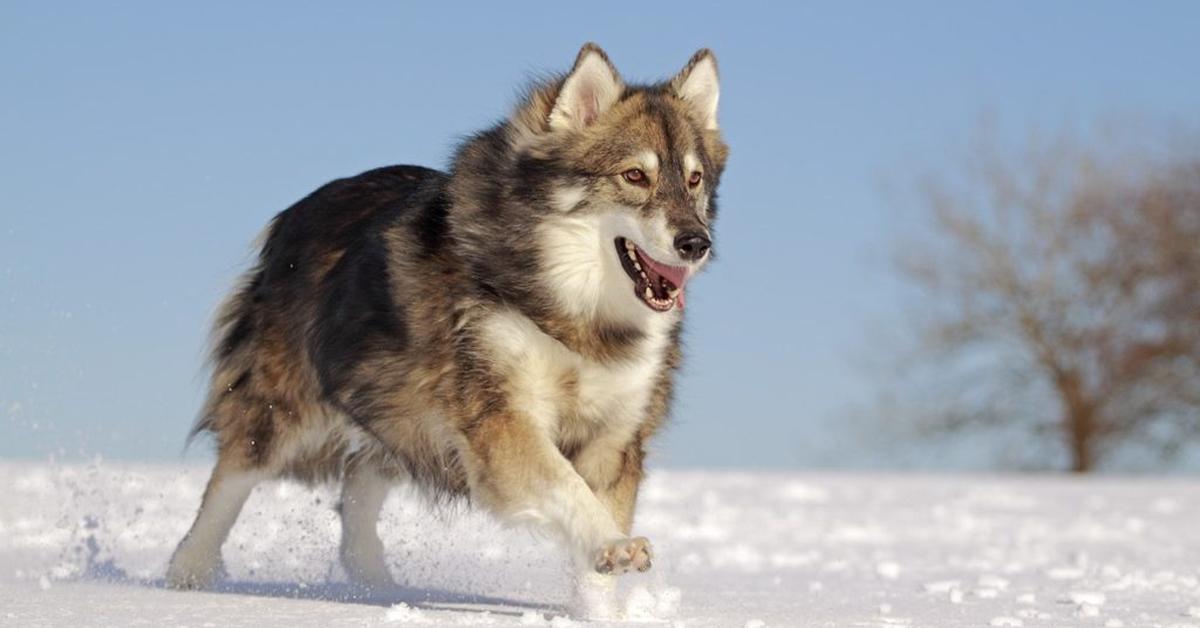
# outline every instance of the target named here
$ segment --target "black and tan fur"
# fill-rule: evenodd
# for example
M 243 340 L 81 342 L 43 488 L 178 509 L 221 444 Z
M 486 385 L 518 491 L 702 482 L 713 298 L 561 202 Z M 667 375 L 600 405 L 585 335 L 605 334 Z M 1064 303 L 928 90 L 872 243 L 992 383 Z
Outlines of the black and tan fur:
M 631 276 L 614 275 L 619 256 L 610 235 L 646 239 L 657 256 L 677 245 L 681 233 L 711 235 L 716 189 L 728 152 L 717 131 L 715 58 L 702 49 L 672 82 L 626 87 L 600 48 L 584 46 L 570 74 L 534 86 L 510 118 L 464 142 L 446 173 L 415 166 L 386 167 L 329 183 L 275 217 L 266 232 L 259 260 L 217 315 L 211 391 L 195 431 L 214 433 L 219 457 L 194 526 L 173 557 L 167 580 L 177 587 L 206 586 L 219 568 L 219 548 L 254 484 L 281 475 L 309 482 L 344 479 L 342 559 L 352 579 L 375 586 L 390 583 L 374 525 L 390 484 L 408 479 L 434 495 L 463 495 L 507 520 L 535 522 L 563 535 L 581 571 L 617 572 L 650 568 L 650 544 L 630 534 L 646 444 L 668 415 L 673 373 L 679 364 L 680 307 L 655 312 L 634 294 Z M 676 264 L 696 273 L 709 256 Z

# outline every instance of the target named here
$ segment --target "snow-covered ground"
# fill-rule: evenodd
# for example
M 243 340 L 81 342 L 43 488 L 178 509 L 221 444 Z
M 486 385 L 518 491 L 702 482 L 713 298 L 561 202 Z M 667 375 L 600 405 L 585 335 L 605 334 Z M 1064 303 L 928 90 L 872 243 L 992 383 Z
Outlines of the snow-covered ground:
M 688 627 L 837 626 L 993 626 L 1200 627 L 1200 481 L 1155 479 L 656 472 L 643 490 L 637 531 L 651 538 L 658 552 L 652 572 L 623 579 L 623 602 L 630 620 Z M 338 531 L 333 492 L 278 482 L 257 489 L 225 548 L 228 576 L 216 592 L 175 592 L 161 587 L 166 560 L 194 513 L 208 470 L 195 466 L 0 464 L 0 626 L 100 626 L 583 625 L 562 615 L 569 592 L 554 545 L 522 531 L 502 529 L 483 516 L 457 508 L 433 510 L 401 491 L 388 502 L 381 527 L 392 570 L 405 587 L 363 599 L 346 586 L 336 559 Z

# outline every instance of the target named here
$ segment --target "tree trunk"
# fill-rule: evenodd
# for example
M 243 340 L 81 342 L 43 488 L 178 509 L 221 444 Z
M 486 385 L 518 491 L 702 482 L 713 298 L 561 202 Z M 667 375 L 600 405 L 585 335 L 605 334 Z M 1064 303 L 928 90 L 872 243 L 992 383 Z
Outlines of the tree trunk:
M 1064 414 L 1064 430 L 1071 458 L 1070 471 L 1074 473 L 1086 473 L 1093 470 L 1094 464 L 1093 450 L 1095 438 L 1095 406 L 1086 399 L 1079 376 L 1070 371 L 1059 372 L 1055 380 L 1062 398 Z
M 1093 468 L 1091 419 L 1089 415 L 1069 417 L 1070 424 L 1069 431 L 1071 462 L 1070 471 L 1074 473 L 1089 473 Z

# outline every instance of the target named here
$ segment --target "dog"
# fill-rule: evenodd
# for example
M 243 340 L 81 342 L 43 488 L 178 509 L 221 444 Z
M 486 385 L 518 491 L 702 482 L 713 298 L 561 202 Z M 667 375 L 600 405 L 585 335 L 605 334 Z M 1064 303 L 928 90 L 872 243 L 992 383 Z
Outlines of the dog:
M 626 84 L 598 45 L 583 45 L 569 74 L 534 83 L 507 119 L 464 141 L 446 173 L 413 165 L 385 167 L 328 183 L 273 218 L 263 237 L 258 261 L 218 311 L 213 333 L 211 389 L 192 434 L 214 434 L 218 457 L 194 523 L 170 560 L 166 580 L 174 588 L 209 587 L 221 570 L 220 548 L 256 483 L 281 476 L 309 483 L 341 480 L 341 561 L 352 582 L 374 588 L 393 586 L 376 526 L 383 501 L 394 484 L 409 481 L 435 498 L 462 496 L 506 522 L 535 525 L 564 540 L 576 575 L 576 609 L 600 615 L 618 574 L 651 568 L 652 546 L 631 531 L 647 443 L 669 416 L 673 377 L 681 361 L 680 336 L 687 284 L 711 259 L 717 188 L 729 153 L 717 123 L 719 88 L 715 55 L 700 49 L 673 79 L 655 84 Z

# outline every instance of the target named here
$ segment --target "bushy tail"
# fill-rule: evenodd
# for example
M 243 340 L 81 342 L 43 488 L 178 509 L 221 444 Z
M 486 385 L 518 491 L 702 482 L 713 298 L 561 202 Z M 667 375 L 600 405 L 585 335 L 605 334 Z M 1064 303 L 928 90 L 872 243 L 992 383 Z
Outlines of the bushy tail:
M 211 345 L 209 361 L 212 374 L 207 399 L 185 442 L 185 450 L 200 433 L 213 430 L 214 410 L 220 396 L 231 391 L 241 383 L 237 380 L 244 376 L 244 366 L 256 333 L 257 324 L 253 298 L 260 285 L 262 277 L 262 267 L 256 267 L 242 276 L 238 286 L 218 308 L 211 335 Z

